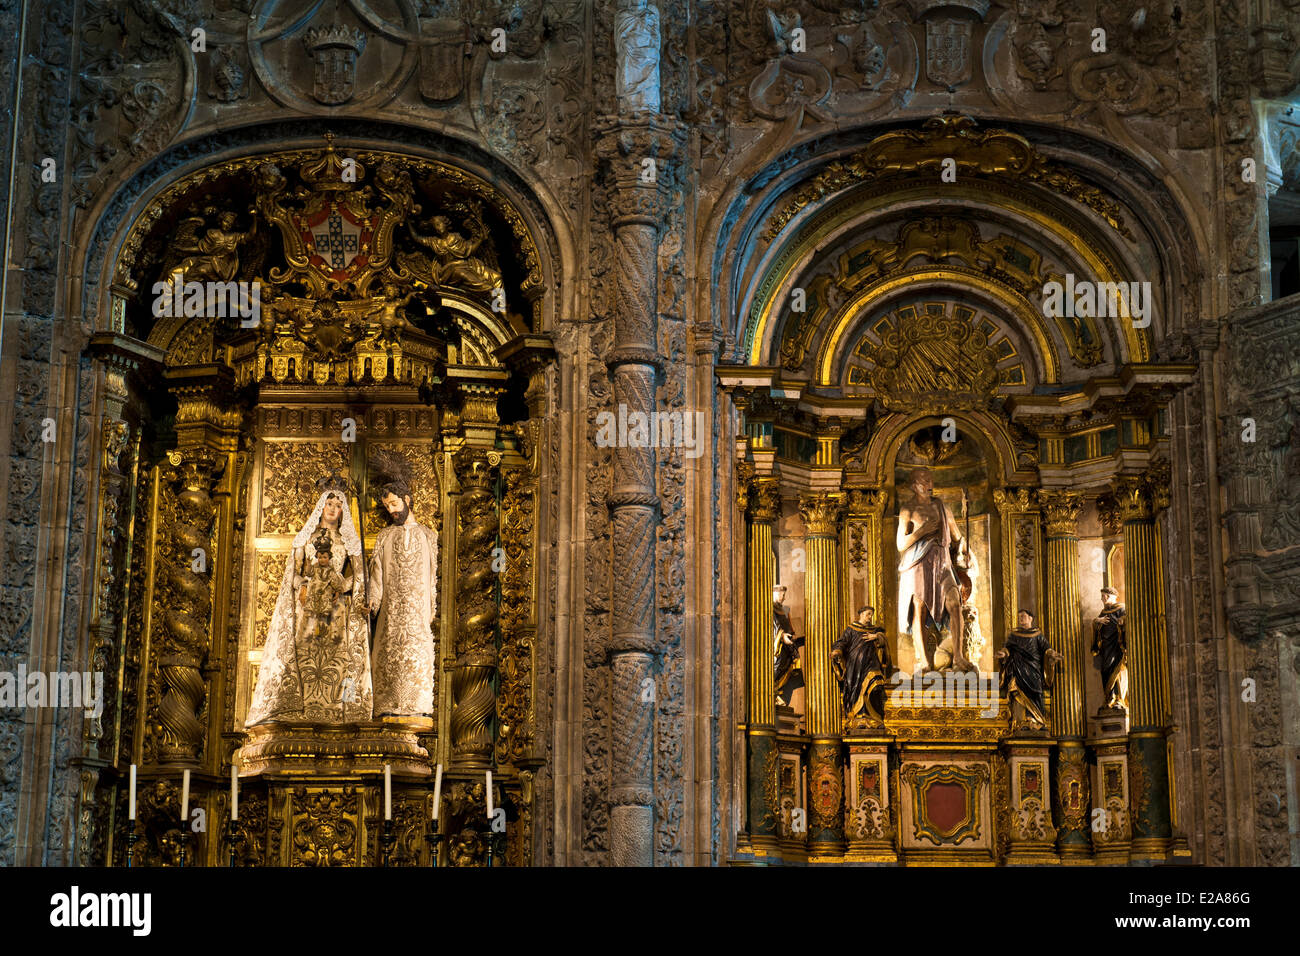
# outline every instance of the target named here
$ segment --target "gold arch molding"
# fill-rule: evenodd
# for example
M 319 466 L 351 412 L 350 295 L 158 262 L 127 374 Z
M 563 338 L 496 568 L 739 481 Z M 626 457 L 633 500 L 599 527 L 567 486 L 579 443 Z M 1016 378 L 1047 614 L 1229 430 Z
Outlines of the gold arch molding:
M 1044 384 L 1056 384 L 1059 378 L 1059 358 L 1043 319 L 1024 298 L 1002 284 L 972 272 L 936 267 L 928 267 L 868 285 L 842 307 L 833 319 L 830 332 L 822 338 L 814 368 L 818 385 L 840 385 L 842 360 L 838 366 L 835 361 L 845 336 L 857 326 L 859 320 L 887 306 L 891 299 L 902 293 L 921 295 L 939 291 L 934 287 L 939 284 L 954 291 L 973 289 L 991 298 L 1022 323 L 1036 349 L 1036 363 Z
M 845 227 L 912 202 L 934 200 L 934 186 L 872 183 L 856 187 L 813 214 L 775 256 L 768 257 L 768 265 L 749 304 L 744 340 L 747 344 L 750 364 L 764 364 L 765 354 L 778 346 L 773 335 L 777 324 L 777 308 L 800 273 Z M 1106 243 L 1073 214 L 1049 215 L 1037 199 L 1015 184 L 996 181 L 975 181 L 945 187 L 945 203 L 958 208 L 964 203 L 986 213 L 999 213 L 1021 223 L 1055 247 L 1069 250 L 1084 264 L 1094 282 L 1122 282 L 1117 258 L 1108 252 Z M 1040 346 L 1044 345 L 1045 323 L 1035 304 L 1014 289 L 994 289 L 991 282 L 984 291 L 994 294 L 1018 317 L 1036 316 L 1028 331 Z M 1150 331 L 1125 322 L 1120 340 L 1125 354 L 1115 356 L 1118 364 L 1148 361 L 1153 353 Z M 883 278 L 854 297 L 851 308 L 862 309 L 877 307 L 872 298 L 899 276 L 895 274 Z M 1054 350 L 1050 356 L 1044 351 L 1042 366 L 1059 367 Z M 979 289 L 974 275 L 961 275 L 960 283 Z M 843 324 L 843 315 L 832 321 Z M 1047 381 L 1056 381 L 1056 371 Z
M 522 213 L 508 195 L 490 181 L 444 161 L 389 150 L 340 147 L 340 158 L 353 158 L 364 170 L 375 171 L 386 165 L 408 173 L 413 178 L 432 180 L 458 188 L 481 202 L 505 223 L 510 231 L 522 278 L 516 287 L 529 305 L 532 330 L 542 330 L 545 284 L 538 242 Z M 220 179 L 233 176 L 253 177 L 259 168 L 269 163 L 281 168 L 304 165 L 335 149 L 330 137 L 322 147 L 256 153 L 216 163 L 193 172 L 171 184 L 151 200 L 131 226 L 120 249 L 114 267 L 109 314 L 117 331 L 124 320 L 126 302 L 137 294 L 140 286 L 134 274 L 144 243 L 160 219 L 181 207 L 187 196 Z M 486 325 L 501 325 L 495 318 Z M 529 328 L 519 328 L 514 333 L 528 332 Z
M 863 457 L 866 468 L 866 482 L 873 487 L 892 487 L 896 461 L 907 436 L 921 428 L 944 424 L 946 418 L 956 422 L 958 434 L 973 437 L 985 453 L 990 463 L 990 479 L 997 477 L 1004 486 L 1020 484 L 1035 477 L 1033 471 L 1018 473 L 1016 449 L 1005 431 L 1005 426 L 994 415 L 978 410 L 963 410 L 939 414 L 927 413 L 895 414 L 886 419 L 871 437 Z

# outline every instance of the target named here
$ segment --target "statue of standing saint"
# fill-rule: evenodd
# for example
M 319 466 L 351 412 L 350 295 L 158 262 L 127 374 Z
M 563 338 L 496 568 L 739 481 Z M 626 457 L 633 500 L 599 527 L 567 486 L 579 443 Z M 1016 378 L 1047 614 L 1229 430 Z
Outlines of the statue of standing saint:
M 1044 730 L 1048 722 L 1045 702 L 1044 689 L 1053 686 L 1056 666 L 1063 657 L 1050 646 L 1044 635 L 1034 624 L 1034 614 L 1022 608 L 1018 613 L 1017 627 L 1009 633 L 1004 647 L 994 656 L 1001 661 L 1001 690 L 1011 698 L 1011 729 Z
M 1123 712 L 1127 711 L 1127 646 L 1125 606 L 1119 602 L 1118 590 L 1108 586 L 1101 590 L 1103 608 L 1093 622 L 1094 639 L 1091 649 L 1095 664 L 1101 672 L 1105 701 L 1102 711 Z
M 787 705 L 794 690 L 804 686 L 797 648 L 804 643 L 794 635 L 788 610 L 783 602 L 787 589 L 785 585 L 775 585 L 773 589 L 773 636 L 774 686 L 778 705 Z
M 846 731 L 866 727 L 883 726 L 886 676 L 890 666 L 884 628 L 872 624 L 874 608 L 868 605 L 859 609 L 857 619 L 849 624 L 831 649 L 831 664 L 833 673 L 839 683 L 844 705 L 844 723 Z
M 925 630 L 940 632 L 947 627 L 952 666 L 959 670 L 972 670 L 975 666 L 966 658 L 963 638 L 964 620 L 961 610 L 961 592 L 954 567 L 954 556 L 962 556 L 966 566 L 970 563 L 969 546 L 948 506 L 933 493 L 933 478 L 928 468 L 916 468 L 908 481 L 913 497 L 900 508 L 896 540 L 899 556 L 899 634 L 912 634 L 917 668 L 933 669 L 934 661 L 926 646 Z
M 374 716 L 421 717 L 432 715 L 435 671 L 432 623 L 436 607 L 437 552 L 438 538 L 436 531 L 417 522 L 411 510 L 411 491 L 405 480 L 395 479 L 381 485 L 378 496 L 392 523 L 378 533 L 370 565 L 369 609 L 378 613 L 372 659 L 374 691 Z
M 655 0 L 620 0 L 615 16 L 615 43 L 617 55 L 616 77 L 616 92 L 619 112 L 659 112 L 661 106 L 660 91 L 660 16 Z

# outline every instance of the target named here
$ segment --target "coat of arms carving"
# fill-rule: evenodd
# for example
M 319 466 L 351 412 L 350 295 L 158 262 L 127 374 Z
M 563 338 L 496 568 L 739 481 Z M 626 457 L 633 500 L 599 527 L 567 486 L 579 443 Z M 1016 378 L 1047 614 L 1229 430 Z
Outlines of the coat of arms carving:
M 930 81 L 940 86 L 951 87 L 967 82 L 971 77 L 971 46 L 972 20 L 945 18 L 926 21 L 926 75 Z
M 354 94 L 357 59 L 365 48 L 366 36 L 364 31 L 335 24 L 327 27 L 310 28 L 304 35 L 304 43 L 315 63 L 313 95 L 321 104 L 338 105 L 348 102 Z
M 421 94 L 425 100 L 435 103 L 447 102 L 456 99 L 464 89 L 467 60 L 470 46 L 465 25 L 459 20 L 423 19 L 420 24 L 423 43 L 420 48 L 419 85 Z

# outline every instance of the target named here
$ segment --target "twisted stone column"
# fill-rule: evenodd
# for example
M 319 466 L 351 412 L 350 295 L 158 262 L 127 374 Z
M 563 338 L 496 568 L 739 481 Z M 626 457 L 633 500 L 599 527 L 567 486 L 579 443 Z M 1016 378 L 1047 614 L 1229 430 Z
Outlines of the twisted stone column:
M 778 774 L 779 758 L 776 741 L 773 654 L 773 587 L 775 583 L 775 554 L 773 549 L 772 530 L 780 509 L 779 479 L 775 477 L 758 477 L 751 482 L 748 495 L 747 576 L 747 652 L 748 833 L 756 849 L 775 849 L 778 843 L 779 800 L 778 795 Z
M 496 629 L 498 610 L 493 591 L 496 577 L 491 566 L 499 523 L 493 486 L 495 468 L 486 450 L 466 445 L 455 456 L 453 461 L 461 491 L 457 509 L 457 566 L 455 659 L 452 674 L 452 708 L 449 720 L 453 760 L 459 769 L 484 769 L 490 766 L 493 744 L 489 723 L 495 713 L 496 699 L 492 684 L 497 664 Z
M 654 441 L 637 448 L 620 440 L 613 450 L 613 486 L 607 501 L 611 510 L 614 589 L 610 649 L 612 674 L 611 726 L 613 730 L 610 829 L 611 864 L 618 866 L 652 865 L 654 828 L 652 763 L 655 703 L 652 690 L 657 652 L 655 599 L 656 532 L 660 521 Z M 649 422 L 656 405 L 656 382 L 660 367 L 657 346 L 657 245 L 662 215 L 661 164 L 674 150 L 674 138 L 655 114 L 606 122 L 596 153 L 607 163 L 615 184 L 609 196 L 614 238 L 613 346 L 605 357 L 613 383 L 614 412 L 622 421 L 639 412 Z
M 1087 815 L 1089 802 L 1084 739 L 1086 733 L 1084 651 L 1081 634 L 1077 524 L 1083 501 L 1078 493 L 1057 490 L 1038 492 L 1046 543 L 1046 608 L 1045 630 L 1052 647 L 1063 656 L 1053 692 L 1050 730 L 1059 741 L 1056 797 L 1058 845 L 1063 855 L 1088 855 L 1091 846 Z
M 1170 716 L 1170 702 L 1163 563 L 1155 513 L 1168 505 L 1168 476 L 1157 467 L 1140 477 L 1125 476 L 1115 481 L 1113 492 L 1123 525 L 1126 618 L 1129 652 L 1130 760 L 1133 845 L 1134 858 L 1163 859 L 1172 833 L 1167 735 Z
M 808 729 L 812 739 L 809 754 L 809 853 L 840 851 L 844 845 L 843 806 L 843 764 L 841 752 L 842 702 L 830 667 L 830 652 L 843 624 L 839 598 L 842 590 L 838 551 L 838 526 L 844 508 L 841 494 L 811 494 L 800 497 L 799 508 L 806 530 L 807 571 L 805 580 L 806 650 L 804 657 Z

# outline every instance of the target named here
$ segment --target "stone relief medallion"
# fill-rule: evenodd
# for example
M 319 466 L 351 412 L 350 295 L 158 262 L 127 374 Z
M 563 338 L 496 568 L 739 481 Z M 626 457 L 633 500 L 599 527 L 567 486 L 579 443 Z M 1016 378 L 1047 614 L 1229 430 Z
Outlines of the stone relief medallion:
M 399 93 L 416 67 L 421 47 L 420 23 L 413 0 L 341 0 L 335 5 L 319 4 L 305 11 L 302 4 L 286 0 L 258 0 L 248 24 L 248 48 L 251 67 L 268 94 L 282 105 L 307 112 L 320 112 L 322 107 L 350 106 L 362 110 L 382 106 Z
M 926 21 L 926 75 L 929 80 L 939 86 L 956 86 L 971 80 L 971 44 L 972 22 L 964 19 L 945 18 Z

